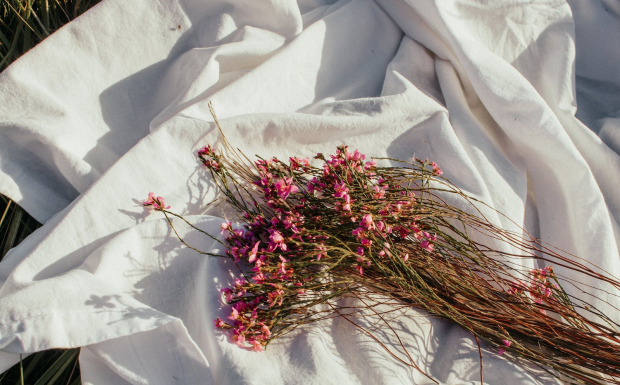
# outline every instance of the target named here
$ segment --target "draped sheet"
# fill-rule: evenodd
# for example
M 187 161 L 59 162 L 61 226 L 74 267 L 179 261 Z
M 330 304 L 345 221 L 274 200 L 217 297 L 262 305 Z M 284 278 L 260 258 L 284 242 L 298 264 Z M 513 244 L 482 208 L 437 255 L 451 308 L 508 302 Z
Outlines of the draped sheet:
M 84 384 L 431 384 L 422 373 L 395 360 L 380 345 L 341 318 L 307 326 L 273 343 L 261 354 L 240 349 L 213 327 L 212 318 L 226 316 L 218 292 L 235 270 L 223 260 L 201 256 L 181 246 L 164 219 L 140 206 L 150 190 L 164 197 L 174 210 L 205 230 L 218 235 L 222 209 L 210 204 L 217 192 L 194 156 L 197 149 L 220 138 L 206 104 L 211 100 L 229 141 L 248 155 L 305 156 L 331 151 L 342 142 L 371 156 L 409 159 L 413 156 L 435 160 L 458 187 L 502 213 L 531 234 L 620 276 L 619 252 L 620 230 L 620 4 L 615 0 L 515 0 L 496 2 L 477 0 L 211 0 L 107 0 L 57 32 L 0 74 L 0 190 L 45 224 L 0 262 L 0 369 L 6 369 L 23 355 L 50 348 L 81 347 L 80 364 Z M 479 353 L 474 339 L 466 330 L 409 308 L 390 321 L 419 367 L 445 385 L 479 382 Z M 555 383 L 536 368 L 518 366 L 483 344 L 485 383 L 522 384 Z M 218 252 L 216 243 L 177 222 L 181 236 L 203 251 Z M 360 318 L 392 350 L 400 345 L 388 327 Z M 502 216 L 490 215 L 490 220 L 511 230 L 516 225 Z

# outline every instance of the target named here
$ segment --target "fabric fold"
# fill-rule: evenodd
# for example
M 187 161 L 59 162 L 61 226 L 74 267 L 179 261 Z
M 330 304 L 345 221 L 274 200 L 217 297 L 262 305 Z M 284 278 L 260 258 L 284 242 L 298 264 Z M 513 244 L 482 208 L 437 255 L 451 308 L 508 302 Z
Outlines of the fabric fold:
M 85 384 L 312 384 L 431 383 L 423 374 L 398 363 L 372 341 L 342 320 L 320 322 L 272 344 L 263 355 L 240 349 L 213 328 L 211 319 L 223 315 L 218 291 L 230 278 L 231 265 L 223 259 L 203 257 L 181 246 L 163 218 L 141 206 L 149 191 L 165 197 L 172 209 L 216 236 L 226 209 L 213 203 L 218 191 L 194 155 L 200 147 L 221 141 L 207 104 L 212 102 L 228 140 L 247 155 L 287 157 L 327 153 L 344 143 L 373 157 L 433 159 L 459 188 L 488 205 L 489 219 L 505 228 L 526 231 L 619 276 L 619 179 L 620 165 L 617 106 L 605 100 L 616 93 L 615 56 L 591 48 L 604 33 L 620 37 L 619 14 L 603 2 L 525 1 L 490 4 L 469 0 L 370 0 L 230 1 L 167 0 L 126 2 L 107 0 L 48 39 L 0 75 L 0 190 L 46 224 L 0 262 L 0 365 L 15 362 L 16 355 L 51 348 L 83 347 L 80 359 Z M 411 309 L 393 319 L 421 368 L 444 384 L 479 382 L 479 357 L 474 339 L 462 329 Z M 536 368 L 516 366 L 483 345 L 486 383 L 524 384 L 555 383 Z M 179 224 L 186 240 L 211 252 L 222 246 Z M 397 346 L 394 337 L 381 328 L 385 346 Z M 611 294 L 603 299 L 617 307 L 618 299 Z M 524 259 L 523 268 L 539 267 Z M 589 55 L 605 62 L 590 64 Z M 608 48 L 620 40 L 606 39 Z

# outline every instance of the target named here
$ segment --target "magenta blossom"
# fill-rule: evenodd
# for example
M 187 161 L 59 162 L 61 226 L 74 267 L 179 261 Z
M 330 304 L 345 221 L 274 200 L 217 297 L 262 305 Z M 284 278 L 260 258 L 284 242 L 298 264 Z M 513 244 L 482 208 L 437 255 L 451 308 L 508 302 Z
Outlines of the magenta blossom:
M 366 162 L 364 166 L 364 169 L 368 170 L 372 168 L 376 167 L 377 162 L 373 158 L 373 160 Z
M 231 224 L 232 225 L 230 221 L 226 221 L 226 222 L 221 223 L 221 229 L 220 233 L 222 234 L 225 231 L 231 228 Z
M 249 342 L 251 343 L 253 347 L 253 351 L 260 352 L 264 351 L 263 350 L 263 347 L 261 343 L 257 340 L 253 340 Z
M 375 228 L 375 225 L 373 221 L 373 217 L 371 214 L 367 214 L 362 217 L 362 221 L 359 224 L 367 229 L 369 229 L 370 230 Z
M 512 342 L 508 340 L 502 340 L 502 342 L 505 346 L 507 348 L 511 346 Z M 498 355 L 502 355 L 506 350 L 504 347 L 500 347 L 498 350 Z
M 434 247 L 433 244 L 426 240 L 422 240 L 420 243 L 420 247 L 423 249 L 427 250 L 428 252 L 432 252 Z
M 213 321 L 216 328 L 223 328 L 225 325 L 224 321 L 218 317 L 219 318 L 214 319 Z
M 268 326 L 264 325 L 262 325 L 261 330 L 263 334 L 263 339 L 265 339 L 271 336 L 271 332 Z
M 292 184 L 292 178 L 284 178 L 277 181 L 276 180 L 275 187 L 278 194 L 282 199 L 286 199 L 290 194 L 294 194 L 299 192 L 299 188 Z
M 203 149 L 198 150 L 198 156 L 212 156 L 213 154 L 213 150 L 210 145 L 208 145 L 202 148 Z
M 249 259 L 248 262 L 253 263 L 257 256 L 258 247 L 260 243 L 260 241 L 257 241 L 253 247 L 249 255 Z
M 143 206 L 150 206 L 154 209 L 158 211 L 161 211 L 165 209 L 168 209 L 172 206 L 166 206 L 165 200 L 162 196 L 155 197 L 155 195 L 153 192 L 149 192 L 148 197 L 149 198 L 144 201 L 143 202 Z
M 269 243 L 269 247 L 270 251 L 274 251 L 278 246 L 283 251 L 287 251 L 287 247 L 285 243 L 284 244 L 284 239 L 280 232 L 276 230 L 272 232 L 269 238 L 271 242 Z
M 340 184 L 335 184 L 334 187 L 335 194 L 334 192 L 334 197 L 340 198 L 343 197 L 348 194 L 349 190 L 345 183 L 343 182 Z
M 231 313 L 230 316 L 228 316 L 229 319 L 234 320 L 238 319 L 239 317 L 239 313 L 236 307 L 232 307 Z

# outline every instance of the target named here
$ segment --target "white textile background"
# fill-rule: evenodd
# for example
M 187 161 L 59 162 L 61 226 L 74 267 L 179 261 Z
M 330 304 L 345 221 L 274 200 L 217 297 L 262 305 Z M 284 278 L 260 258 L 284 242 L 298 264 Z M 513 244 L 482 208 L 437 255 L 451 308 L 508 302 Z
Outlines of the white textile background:
M 221 314 L 218 291 L 229 279 L 227 264 L 221 260 L 201 257 L 181 246 L 160 216 L 144 210 L 139 203 L 151 190 L 165 197 L 174 211 L 185 214 L 200 227 L 217 234 L 221 219 L 207 206 L 216 192 L 194 156 L 197 149 L 218 139 L 206 103 L 212 101 L 229 140 L 249 155 L 310 156 L 344 143 L 371 156 L 431 158 L 442 166 L 448 178 L 468 193 L 484 201 L 547 242 L 584 257 L 618 277 L 620 229 L 620 5 L 617 0 L 510 0 L 491 2 L 480 0 L 131 0 L 107 0 L 56 33 L 0 74 L 0 190 L 46 224 L 0 262 L 0 371 L 15 363 L 20 353 L 81 346 L 80 363 L 84 384 L 371 384 L 430 383 L 426 377 L 392 359 L 376 343 L 342 320 L 320 323 L 273 344 L 262 354 L 240 350 L 213 328 L 211 320 Z M 411 310 L 397 319 L 398 328 L 420 367 L 444 384 L 476 383 L 480 376 L 476 343 L 464 330 Z M 484 348 L 485 383 L 494 384 L 552 383 L 515 365 Z M 189 230 L 185 238 L 207 252 L 215 249 L 213 242 Z M 378 330 L 388 345 L 396 343 L 387 331 Z M 497 222 L 510 229 L 510 222 L 495 216 Z

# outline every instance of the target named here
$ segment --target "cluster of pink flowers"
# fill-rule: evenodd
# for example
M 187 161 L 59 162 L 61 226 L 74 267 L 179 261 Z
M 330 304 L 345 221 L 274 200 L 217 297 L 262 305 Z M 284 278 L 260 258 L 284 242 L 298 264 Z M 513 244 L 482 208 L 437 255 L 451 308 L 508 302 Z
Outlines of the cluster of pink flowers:
M 220 170 L 219 158 L 215 152 L 209 144 L 198 151 L 197 154 L 205 166 L 217 172 Z
M 148 197 L 149 198 L 143 201 L 143 206 L 148 207 L 150 207 L 157 211 L 161 211 L 165 209 L 169 209 L 170 207 L 169 205 L 167 206 L 164 198 L 160 196 L 156 197 L 154 193 L 153 192 L 149 192 Z
M 375 160 L 366 161 L 366 156 L 357 150 L 349 152 L 346 146 L 341 146 L 327 159 L 320 153 L 314 158 L 323 161 L 322 168 L 312 167 L 308 158 L 290 157 L 288 164 L 274 158 L 257 160 L 254 165 L 256 172 L 253 182 L 259 194 L 252 205 L 247 205 L 240 219 L 246 224 L 236 229 L 229 220 L 221 224 L 222 233 L 226 233 L 227 255 L 241 266 L 243 271 L 231 287 L 221 289 L 224 301 L 231 307 L 227 321 L 218 318 L 214 320 L 216 328 L 232 330 L 232 339 L 239 346 L 261 351 L 278 330 L 274 315 L 292 309 L 293 303 L 300 303 L 316 278 L 317 265 L 330 264 L 330 226 L 335 226 L 351 235 L 347 241 L 353 245 L 355 251 L 343 265 L 363 276 L 365 267 L 372 266 L 372 258 L 389 258 L 395 256 L 406 262 L 410 254 L 400 252 L 394 243 L 405 242 L 419 245 L 421 252 L 433 252 L 437 236 L 427 231 L 415 215 L 416 196 L 413 192 L 400 187 L 396 181 L 383 179 Z M 224 172 L 225 166 L 220 156 L 209 145 L 197 152 L 203 164 L 216 175 Z M 420 161 L 423 166 L 430 165 L 433 175 L 440 175 L 442 170 L 434 163 Z
M 498 350 L 498 355 L 502 355 L 506 350 L 506 349 L 510 347 L 512 343 L 510 340 L 502 340 L 502 344 L 503 343 L 505 347 L 500 347 Z
M 519 281 L 513 283 L 510 289 L 508 289 L 508 293 L 516 295 L 528 295 L 536 304 L 542 304 L 549 301 L 550 298 L 559 290 L 559 286 L 555 283 L 551 283 L 550 279 L 555 277 L 552 266 L 548 266 L 540 269 L 534 269 L 530 270 L 531 279 L 529 285 L 523 282 Z M 538 309 L 542 314 L 546 314 L 546 309 Z

